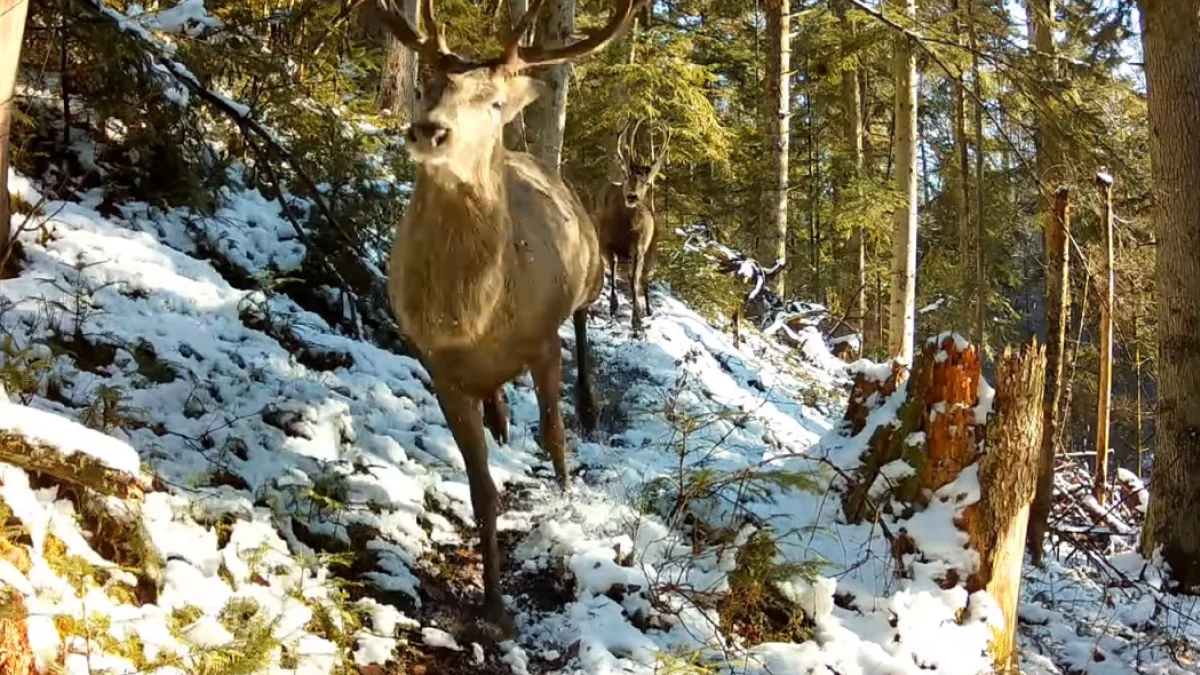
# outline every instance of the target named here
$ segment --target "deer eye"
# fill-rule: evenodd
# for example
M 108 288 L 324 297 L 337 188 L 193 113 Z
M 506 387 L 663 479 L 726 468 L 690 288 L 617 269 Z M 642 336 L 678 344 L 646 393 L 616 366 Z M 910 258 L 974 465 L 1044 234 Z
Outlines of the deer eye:
M 492 103 L 492 109 L 499 111 L 503 109 L 504 105 L 504 101 L 500 100 L 497 100 Z

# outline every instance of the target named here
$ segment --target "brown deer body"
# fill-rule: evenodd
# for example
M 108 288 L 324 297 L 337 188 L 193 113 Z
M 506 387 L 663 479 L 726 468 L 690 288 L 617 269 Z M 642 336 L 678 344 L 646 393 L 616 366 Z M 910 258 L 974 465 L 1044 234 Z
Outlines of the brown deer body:
M 669 135 L 660 152 L 649 164 L 639 162 L 633 150 L 638 125 L 634 125 L 632 133 L 627 135 L 628 127 L 619 135 L 617 147 L 622 176 L 621 183 L 611 183 L 603 193 L 597 220 L 601 250 L 610 270 L 610 313 L 615 315 L 617 310 L 616 270 L 618 262 L 626 265 L 631 297 L 632 325 L 635 335 L 642 332 L 642 307 L 638 302 L 640 294 L 646 316 L 651 314 L 649 284 L 656 266 L 658 237 L 652 203 L 647 194 L 659 172 L 665 159 Z
M 559 482 L 566 487 L 565 434 L 559 404 L 563 363 L 557 328 L 573 315 L 577 350 L 577 413 L 583 429 L 593 431 L 597 416 L 590 381 L 586 327 L 587 308 L 602 291 L 603 269 L 595 226 L 574 192 L 549 168 L 530 155 L 505 150 L 502 140 L 502 127 L 541 92 L 540 82 L 518 74 L 525 67 L 568 60 L 603 47 L 626 26 L 639 0 L 621 0 L 608 25 L 582 41 L 553 50 L 519 46 L 518 39 L 543 2 L 536 0 L 506 41 L 504 56 L 490 61 L 470 62 L 448 51 L 436 25 L 431 0 L 422 0 L 421 14 L 427 29 L 435 31 L 428 39 L 387 7 L 384 0 L 374 0 L 377 17 L 407 46 L 424 54 L 433 66 L 408 135 L 409 151 L 419 168 L 415 191 L 397 230 L 389 268 L 389 294 L 401 326 L 431 375 L 436 396 L 464 460 L 482 549 L 486 620 L 503 634 L 512 630 L 500 591 L 501 562 L 496 529 L 498 495 L 490 474 L 484 424 L 501 444 L 507 441 L 508 416 L 502 387 L 528 369 L 533 377 L 540 413 L 540 446 L 550 455 Z

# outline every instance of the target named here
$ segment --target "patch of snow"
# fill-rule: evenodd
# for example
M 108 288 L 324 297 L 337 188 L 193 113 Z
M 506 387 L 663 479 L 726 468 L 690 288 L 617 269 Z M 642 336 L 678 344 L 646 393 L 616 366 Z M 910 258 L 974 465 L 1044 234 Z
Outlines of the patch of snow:
M 457 642 L 454 637 L 447 632 L 438 628 L 429 626 L 421 628 L 421 633 L 424 644 L 432 647 L 448 649 L 454 651 L 462 651 L 462 647 Z

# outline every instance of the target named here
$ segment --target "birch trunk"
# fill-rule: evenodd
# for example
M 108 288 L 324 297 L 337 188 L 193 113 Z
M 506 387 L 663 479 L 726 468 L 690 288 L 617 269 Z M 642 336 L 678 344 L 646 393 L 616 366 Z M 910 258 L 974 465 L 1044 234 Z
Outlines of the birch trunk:
M 918 86 L 915 54 L 907 35 L 897 35 L 895 49 L 895 86 L 896 92 L 894 134 L 896 188 L 906 202 L 904 207 L 895 212 L 892 238 L 891 293 L 889 320 L 889 354 L 911 365 L 913 356 L 915 327 L 915 287 L 917 228 L 917 177 L 916 173 L 917 139 L 916 135 Z M 905 0 L 904 8 L 910 20 L 915 20 L 916 0 Z

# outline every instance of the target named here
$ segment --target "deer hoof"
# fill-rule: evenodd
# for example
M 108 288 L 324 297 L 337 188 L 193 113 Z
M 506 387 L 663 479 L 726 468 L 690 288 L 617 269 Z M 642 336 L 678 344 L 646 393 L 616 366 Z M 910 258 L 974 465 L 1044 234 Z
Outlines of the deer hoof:
M 504 608 L 494 611 L 489 607 L 485 612 L 485 620 L 482 630 L 486 639 L 494 643 L 498 643 L 515 638 L 517 632 L 515 622 Z

